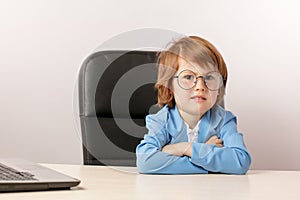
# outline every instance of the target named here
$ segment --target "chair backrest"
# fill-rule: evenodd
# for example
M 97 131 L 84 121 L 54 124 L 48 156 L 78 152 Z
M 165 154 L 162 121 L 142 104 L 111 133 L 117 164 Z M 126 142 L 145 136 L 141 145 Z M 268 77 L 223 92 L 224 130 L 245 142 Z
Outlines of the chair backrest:
M 157 101 L 157 95 L 154 89 L 154 85 L 156 81 L 157 71 L 156 56 L 157 52 L 151 51 L 101 51 L 91 54 L 83 63 L 79 75 L 79 103 L 80 121 L 83 146 L 83 152 L 84 164 L 107 165 L 135 166 L 136 161 L 135 150 L 136 146 L 147 132 L 145 125 L 145 116 L 151 112 L 155 112 L 159 109 L 154 106 Z

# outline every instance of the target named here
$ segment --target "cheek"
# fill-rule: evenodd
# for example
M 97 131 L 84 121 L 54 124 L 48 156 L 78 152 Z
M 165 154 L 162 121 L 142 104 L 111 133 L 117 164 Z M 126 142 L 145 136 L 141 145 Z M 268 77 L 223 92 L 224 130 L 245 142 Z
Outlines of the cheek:
M 218 96 L 218 91 L 213 91 L 212 93 L 212 91 L 209 93 L 212 104 L 215 104 L 216 101 Z
M 175 101 L 178 105 L 181 102 L 182 103 L 188 100 L 191 95 L 189 91 L 188 90 L 184 90 L 180 88 L 178 87 L 180 86 L 173 85 L 173 90 Z

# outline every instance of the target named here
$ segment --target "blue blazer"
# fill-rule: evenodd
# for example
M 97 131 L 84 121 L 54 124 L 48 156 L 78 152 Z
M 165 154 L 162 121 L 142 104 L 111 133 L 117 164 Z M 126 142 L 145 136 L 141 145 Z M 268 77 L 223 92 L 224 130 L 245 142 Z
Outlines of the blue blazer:
M 199 125 L 198 138 L 198 142 L 192 144 L 192 157 L 184 156 L 180 157 L 162 152 L 161 150 L 165 145 L 170 144 L 188 141 L 187 130 L 186 125 L 180 115 L 176 106 L 171 109 L 166 105 L 157 113 L 146 116 L 146 125 L 148 132 L 136 149 L 137 163 L 137 168 L 140 173 L 159 174 L 185 174 L 202 173 L 215 172 L 235 174 L 245 174 L 249 168 L 251 162 L 251 158 L 245 146 L 242 133 L 238 133 L 236 117 L 230 112 L 225 110 L 219 106 L 214 106 L 203 116 Z M 220 148 L 215 145 L 205 144 L 208 139 L 215 135 L 223 140 L 224 147 Z

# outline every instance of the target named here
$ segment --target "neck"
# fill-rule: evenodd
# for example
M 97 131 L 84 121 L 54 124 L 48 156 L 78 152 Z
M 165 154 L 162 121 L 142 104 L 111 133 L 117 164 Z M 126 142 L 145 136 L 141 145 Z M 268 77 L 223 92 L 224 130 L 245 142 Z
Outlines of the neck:
M 179 109 L 178 110 L 179 112 L 184 121 L 189 125 L 189 128 L 193 129 L 197 124 L 202 117 L 203 116 L 202 114 L 196 115 L 190 114 L 183 111 Z

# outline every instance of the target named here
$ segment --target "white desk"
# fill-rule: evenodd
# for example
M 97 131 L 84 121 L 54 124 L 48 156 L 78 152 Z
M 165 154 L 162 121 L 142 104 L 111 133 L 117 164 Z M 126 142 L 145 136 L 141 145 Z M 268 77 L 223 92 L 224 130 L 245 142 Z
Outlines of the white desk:
M 120 167 L 89 166 L 69 165 L 59 165 L 47 164 L 46 166 L 80 179 L 82 181 L 79 186 L 71 190 L 15 193 L 0 193 L 0 199 L 15 200 L 19 199 L 24 200 L 30 199 L 31 200 L 66 199 L 75 200 L 80 199 L 84 200 L 103 199 L 149 199 L 153 200 L 162 199 L 207 199 L 212 200 L 216 199 L 229 200 L 245 200 L 243 199 L 260 200 L 276 199 L 285 200 L 300 199 L 300 171 L 260 171 L 250 170 L 247 175 L 221 175 L 217 174 L 201 175 L 144 175 L 136 173 L 136 168 Z

